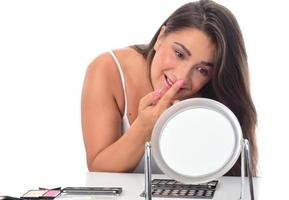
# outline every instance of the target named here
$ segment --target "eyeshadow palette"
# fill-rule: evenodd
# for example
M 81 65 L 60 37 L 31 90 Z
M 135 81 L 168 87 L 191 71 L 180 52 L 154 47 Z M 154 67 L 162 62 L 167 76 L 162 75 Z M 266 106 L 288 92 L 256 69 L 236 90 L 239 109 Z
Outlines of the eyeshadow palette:
M 218 183 L 219 182 L 215 180 L 207 183 L 198 184 L 196 185 L 190 184 L 183 184 L 177 181 L 170 179 L 153 179 L 152 182 L 152 196 L 155 197 L 177 198 L 193 198 L 212 199 L 213 197 Z M 140 196 L 144 197 L 144 191 Z
M 53 190 L 55 189 L 48 190 L 44 189 L 41 189 L 37 190 L 30 190 L 23 195 L 22 194 L 21 199 L 28 199 L 26 200 L 35 199 L 53 199 L 58 196 L 61 192 L 61 190 Z
M 27 191 L 26 193 L 22 195 L 20 199 L 25 200 L 46 200 L 61 199 L 66 198 L 77 197 L 81 200 L 90 196 L 93 197 L 92 200 L 96 198 L 96 196 L 101 196 L 101 198 L 105 196 L 118 195 L 122 194 L 122 188 L 120 187 L 66 187 L 62 189 L 61 188 L 61 187 L 50 189 L 39 187 L 39 189 L 31 190 Z M 6 198 L 9 198 L 7 197 L 6 197 L 2 200 L 11 200 Z

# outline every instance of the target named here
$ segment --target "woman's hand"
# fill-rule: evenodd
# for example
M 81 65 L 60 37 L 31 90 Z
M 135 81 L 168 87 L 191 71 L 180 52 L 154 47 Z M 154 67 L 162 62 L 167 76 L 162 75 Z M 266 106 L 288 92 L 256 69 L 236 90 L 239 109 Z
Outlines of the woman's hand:
M 140 101 L 139 105 L 137 121 L 140 123 L 143 128 L 150 130 L 149 133 L 150 133 L 149 137 L 150 139 L 151 132 L 157 120 L 164 110 L 165 110 L 173 104 L 174 98 L 174 97 L 182 86 L 183 84 L 183 80 L 179 80 L 174 83 L 170 88 L 165 88 L 161 90 L 157 90 L 150 93 L 143 97 Z

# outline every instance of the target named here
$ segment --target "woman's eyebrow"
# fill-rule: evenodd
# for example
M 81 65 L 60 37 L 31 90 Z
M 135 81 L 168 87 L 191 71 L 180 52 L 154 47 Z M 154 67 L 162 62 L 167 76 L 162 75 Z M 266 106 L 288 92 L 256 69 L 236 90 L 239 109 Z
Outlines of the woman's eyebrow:
M 214 68 L 213 67 L 215 66 L 210 62 L 208 62 L 202 61 L 201 64 L 206 66 Z
M 179 46 L 183 49 L 184 49 L 185 52 L 190 56 L 191 56 L 191 52 L 182 44 L 178 42 L 175 42 L 173 43 Z M 215 66 L 212 64 L 214 63 L 203 61 L 199 64 L 205 65 L 211 67 Z
M 190 56 L 191 56 L 191 52 L 182 44 L 178 42 L 174 42 L 174 43 L 184 49 L 185 52 Z

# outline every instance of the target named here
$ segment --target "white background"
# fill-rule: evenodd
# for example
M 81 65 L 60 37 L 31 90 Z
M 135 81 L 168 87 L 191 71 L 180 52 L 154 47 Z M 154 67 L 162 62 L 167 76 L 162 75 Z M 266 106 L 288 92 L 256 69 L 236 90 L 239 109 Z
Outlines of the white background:
M 0 195 L 3 195 L 1 189 L 11 181 L 17 183 L 17 177 L 24 174 L 31 179 L 34 177 L 57 178 L 59 174 L 82 174 L 87 172 L 80 120 L 80 105 L 82 84 L 87 65 L 99 54 L 110 49 L 124 47 L 132 44 L 149 42 L 161 23 L 178 7 L 187 2 L 178 0 L 172 1 L 163 0 L 153 1 L 114 1 L 110 0 L 102 1 L 72 1 L 9 0 L 0 2 Z M 257 109 L 259 123 L 258 132 L 258 141 L 260 154 L 259 175 L 271 180 L 285 182 L 284 178 L 288 175 L 288 126 L 288 88 L 289 84 L 288 71 L 288 24 L 286 20 L 289 16 L 284 1 L 238 1 L 220 0 L 219 2 L 229 8 L 235 15 L 240 25 L 246 44 L 250 68 L 252 96 Z

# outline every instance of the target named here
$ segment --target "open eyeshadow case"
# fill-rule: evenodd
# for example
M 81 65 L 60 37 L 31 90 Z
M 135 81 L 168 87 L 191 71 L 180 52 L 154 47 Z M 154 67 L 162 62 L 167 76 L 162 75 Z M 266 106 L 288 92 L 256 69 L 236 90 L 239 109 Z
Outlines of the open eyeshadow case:
M 51 200 L 56 198 L 60 198 L 66 196 L 76 196 L 80 197 L 97 196 L 111 196 L 118 195 L 122 193 L 122 188 L 120 187 L 68 187 L 62 188 L 57 188 L 49 189 L 41 188 L 33 190 L 30 190 L 23 194 L 20 198 L 26 200 L 42 200 L 49 199 Z M 3 199 L 6 200 L 15 200 L 13 199 Z
M 210 182 L 199 184 L 183 184 L 179 182 L 172 179 L 153 179 L 152 182 L 152 196 L 155 197 L 176 198 L 193 198 L 212 199 L 213 197 L 218 183 L 219 182 L 215 180 Z M 144 197 L 145 196 L 145 192 L 143 192 L 140 196 Z
M 30 190 L 21 196 L 22 199 L 53 199 L 57 197 L 61 192 L 61 190 L 59 189 L 52 189 L 48 190 L 44 189 L 40 189 L 36 190 Z

